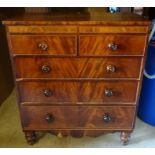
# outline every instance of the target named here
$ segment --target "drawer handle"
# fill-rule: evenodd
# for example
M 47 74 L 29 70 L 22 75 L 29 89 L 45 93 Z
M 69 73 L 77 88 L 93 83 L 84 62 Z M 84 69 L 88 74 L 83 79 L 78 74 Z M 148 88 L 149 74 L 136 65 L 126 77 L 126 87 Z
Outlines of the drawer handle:
M 105 113 L 103 116 L 103 121 L 106 123 L 112 122 L 112 118 L 109 114 Z
M 45 65 L 44 64 L 41 68 L 42 72 L 46 73 L 50 72 L 51 68 L 49 66 Z
M 39 49 L 43 51 L 47 51 L 48 49 L 48 44 L 46 43 L 39 43 L 38 46 Z
M 50 89 L 47 89 L 43 90 L 43 92 L 44 96 L 48 97 L 52 96 L 52 91 Z
M 112 90 L 110 89 L 106 89 L 104 93 L 106 95 L 104 96 L 110 97 L 114 95 Z
M 52 114 L 48 114 L 45 116 L 45 120 L 49 123 L 52 123 L 54 120 L 54 116 Z
M 116 71 L 116 67 L 112 65 L 107 65 L 106 67 L 106 71 L 110 73 L 114 73 Z
M 115 51 L 118 49 L 118 45 L 113 43 L 109 43 L 108 46 L 109 49 Z

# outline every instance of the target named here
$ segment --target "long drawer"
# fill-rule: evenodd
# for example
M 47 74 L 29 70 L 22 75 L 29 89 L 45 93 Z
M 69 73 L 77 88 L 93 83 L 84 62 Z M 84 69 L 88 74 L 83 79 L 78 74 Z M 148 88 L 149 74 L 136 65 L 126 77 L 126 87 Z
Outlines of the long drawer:
M 45 55 L 43 54 L 52 55 L 77 55 L 77 37 L 74 35 L 10 35 L 10 40 L 12 52 L 15 54 L 26 54 L 24 55 L 31 54 L 40 54 Z
M 139 78 L 142 59 L 137 57 L 126 57 L 100 58 L 82 58 L 84 57 L 76 58 L 54 58 L 32 57 L 16 57 L 15 59 L 16 77 L 19 78 Z
M 145 35 L 117 35 L 113 34 L 115 35 L 81 35 L 79 41 L 80 39 L 79 43 L 80 55 L 91 56 L 102 56 L 119 55 L 143 55 L 145 50 L 145 45 L 147 40 L 147 36 Z
M 75 129 L 79 128 L 92 129 L 113 129 L 117 130 L 122 129 L 132 129 L 133 127 L 134 118 L 135 114 L 135 107 L 131 106 L 100 106 L 53 106 L 22 106 L 21 109 L 23 124 L 24 129 L 38 129 L 42 130 L 58 128 L 62 129 L 71 128 Z
M 76 102 L 81 102 L 77 104 L 105 104 L 109 103 L 118 104 L 122 104 L 131 103 L 135 104 L 138 82 L 136 81 L 110 81 L 112 82 L 104 81 L 53 81 L 48 82 L 44 81 L 45 82 L 39 81 L 38 82 L 34 81 L 26 82 L 28 81 L 24 82 L 18 82 L 18 87 L 20 94 L 21 102 L 27 102 L 27 104 L 31 104 L 28 102 L 33 102 L 33 104 L 40 104 L 44 105 L 47 103 L 52 105 L 53 104 L 76 104 Z

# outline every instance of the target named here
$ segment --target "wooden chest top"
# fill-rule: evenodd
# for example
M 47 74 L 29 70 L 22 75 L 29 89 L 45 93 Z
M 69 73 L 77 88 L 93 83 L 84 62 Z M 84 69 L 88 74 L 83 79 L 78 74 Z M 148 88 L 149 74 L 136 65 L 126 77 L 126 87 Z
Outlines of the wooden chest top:
M 105 13 L 97 15 L 83 14 L 82 13 L 76 14 L 57 14 L 51 13 L 53 14 L 26 14 L 8 19 L 3 22 L 4 24 L 9 25 L 60 25 L 58 24 L 67 25 L 121 25 L 140 26 L 145 25 L 145 26 L 150 24 L 150 21 L 146 19 L 141 16 L 133 14 L 125 13 L 121 14 L 121 13 L 112 14 L 108 13 Z

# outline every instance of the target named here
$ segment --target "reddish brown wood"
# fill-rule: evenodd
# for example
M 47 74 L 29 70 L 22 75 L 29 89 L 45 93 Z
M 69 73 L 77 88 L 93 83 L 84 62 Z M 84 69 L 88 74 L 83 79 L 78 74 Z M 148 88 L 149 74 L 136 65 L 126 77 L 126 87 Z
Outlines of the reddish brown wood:
M 47 58 L 37 57 L 33 58 L 23 57 L 16 57 L 15 59 L 16 73 L 16 77 L 19 78 L 139 78 L 139 75 L 141 63 L 141 58 L 134 57 L 132 58 L 126 58 L 128 57 L 120 58 L 97 58 L 99 59 L 93 58 L 71 58 L 73 59 L 67 58 Z M 50 68 L 49 72 L 44 73 L 41 69 L 41 67 L 46 65 Z M 114 66 L 115 68 L 115 72 L 108 72 L 107 69 L 108 65 Z
M 79 138 L 86 136 L 93 137 L 97 137 L 102 135 L 105 134 L 110 133 L 108 132 L 114 133 L 120 131 L 118 130 L 109 130 L 111 129 L 105 130 L 100 130 L 88 129 L 90 130 L 86 129 L 82 130 L 82 129 L 77 130 L 71 129 L 59 129 L 55 130 L 49 130 L 47 131 L 53 135 L 57 136 L 59 138 L 63 138 L 67 136 L 70 136 L 71 134 L 72 137 Z M 124 132 L 131 132 L 131 128 L 130 130 L 124 130 Z M 42 132 L 44 132 L 43 130 Z
M 11 35 L 10 38 L 9 36 L 11 44 L 13 53 L 16 54 L 40 54 L 45 55 L 43 54 L 54 55 L 76 55 L 77 49 L 77 40 L 76 36 L 72 35 L 47 35 L 49 36 L 43 35 Z M 45 46 L 46 44 L 47 48 L 42 49 L 39 45 L 41 45 L 41 44 Z
M 69 104 L 76 104 L 76 102 L 82 102 L 78 104 L 109 104 L 113 102 L 115 102 L 112 104 L 121 104 L 134 103 L 136 98 L 137 87 L 138 82 L 134 81 L 110 81 L 112 82 L 104 81 L 83 81 L 79 82 L 75 81 L 52 81 L 54 82 L 48 81 L 29 82 L 25 81 L 27 82 L 19 82 L 18 85 L 19 90 L 21 98 L 21 102 L 34 102 L 31 104 L 40 104 L 45 105 L 45 103 L 52 104 L 68 104 L 68 102 L 72 102 Z M 110 90 L 114 93 L 113 94 L 112 96 L 106 96 L 105 92 L 106 90 Z M 49 91 L 49 96 L 45 94 L 45 91 Z
M 8 27 L 8 32 L 14 34 L 41 34 L 39 33 L 43 34 L 42 33 L 48 34 L 55 33 L 59 33 L 68 34 L 77 33 L 77 26 L 57 26 L 59 25 L 55 26 L 20 26 L 22 25 L 18 26 L 17 25 L 15 26 L 8 26 L 7 29 Z
M 59 137 L 70 135 L 76 137 L 80 137 L 85 135 L 92 136 L 97 136 L 104 133 L 118 131 L 122 132 L 121 138 L 124 143 L 128 142 L 129 133 L 133 131 L 136 114 L 137 104 L 139 96 L 142 78 L 142 71 L 144 67 L 144 63 L 146 52 L 146 44 L 149 28 L 149 22 L 140 17 L 134 15 L 116 14 L 105 14 L 98 16 L 78 14 L 80 15 L 45 15 L 34 16 L 30 15 L 15 18 L 11 20 L 5 21 L 12 63 L 14 70 L 15 78 L 17 86 L 19 107 L 21 114 L 21 119 L 24 131 L 29 144 L 34 143 L 34 131 L 44 131 L 51 132 Z M 111 50 L 107 50 L 107 44 L 111 44 L 109 46 Z
M 81 35 L 79 41 L 80 39 L 79 49 L 80 47 L 80 55 L 91 56 L 101 56 L 120 55 L 143 55 L 145 50 L 145 45 L 147 37 L 146 35 L 116 35 L 110 34 L 112 35 Z M 108 47 L 109 45 L 110 44 L 115 44 L 117 45 L 117 49 L 113 50 Z M 136 45 L 135 43 L 136 41 Z
M 82 34 L 86 33 L 91 34 L 97 34 L 108 33 L 119 34 L 117 33 L 126 34 L 130 34 L 135 33 L 139 34 L 143 33 L 143 34 L 147 33 L 149 29 L 147 28 L 149 27 L 143 26 L 124 26 L 126 27 L 122 26 L 114 26 L 108 25 L 110 26 L 80 26 L 79 28 L 79 32 Z
M 24 129 L 29 130 L 34 130 L 39 128 L 41 130 L 49 130 L 54 128 L 63 129 L 71 128 L 76 129 L 80 128 L 91 129 L 115 129 L 120 130 L 124 128 L 125 129 L 132 129 L 133 125 L 133 121 L 134 117 L 133 116 L 135 112 L 135 107 L 133 106 L 124 107 L 122 106 L 92 106 L 94 107 L 88 106 L 36 106 L 22 106 L 21 109 L 23 121 L 23 125 Z M 104 115 L 105 115 L 108 114 L 111 118 L 112 119 L 108 122 L 104 121 Z M 54 119 L 52 122 L 48 122 L 46 119 L 47 114 L 53 117 Z

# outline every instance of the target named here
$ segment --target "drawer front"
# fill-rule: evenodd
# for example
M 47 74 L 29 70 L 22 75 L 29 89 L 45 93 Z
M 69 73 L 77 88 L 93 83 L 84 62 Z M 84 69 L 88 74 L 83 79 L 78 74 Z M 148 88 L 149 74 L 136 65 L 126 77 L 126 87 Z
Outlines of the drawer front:
M 80 36 L 79 46 L 80 50 L 80 55 L 94 56 L 102 56 L 119 55 L 143 55 L 145 50 L 145 46 L 147 38 L 145 35 L 95 35 L 91 36 L 87 35 L 82 35 L 84 36 Z
M 141 63 L 142 58 L 134 58 L 136 57 L 130 58 L 78 58 L 39 58 L 41 57 L 31 58 L 26 57 L 24 58 L 17 57 L 15 58 L 16 76 L 18 78 L 139 78 L 139 75 Z
M 57 128 L 61 129 L 70 128 L 78 128 L 99 129 L 113 129 L 117 130 L 122 129 L 131 129 L 133 126 L 134 117 L 135 113 L 135 107 L 129 106 L 116 106 L 118 107 L 112 106 L 92 106 L 94 107 L 88 106 L 58 106 L 24 106 L 26 107 L 21 107 L 22 120 L 24 129 L 52 129 Z
M 76 104 L 76 102 L 80 102 L 79 104 L 91 104 L 108 104 L 112 103 L 117 104 L 122 104 L 131 103 L 135 104 L 136 95 L 138 83 L 137 81 L 129 81 L 125 82 L 117 81 L 113 81 L 109 82 L 105 81 L 83 81 L 79 82 L 75 81 L 68 81 L 42 82 L 41 81 L 37 82 L 28 82 L 24 81 L 26 82 L 18 82 L 18 87 L 20 92 L 21 102 L 33 102 L 33 104 L 41 104 L 45 105 L 46 103 L 51 104 Z M 27 104 L 32 104 L 30 103 L 24 103 Z M 73 103 L 68 103 L 71 102 Z
M 71 36 L 63 35 L 10 35 L 10 37 L 11 47 L 14 54 L 40 54 L 59 55 L 76 55 L 77 49 L 77 40 L 76 36 L 70 35 Z

